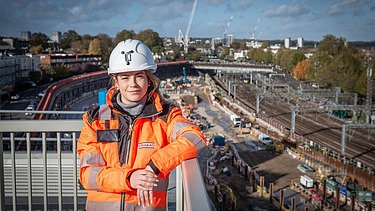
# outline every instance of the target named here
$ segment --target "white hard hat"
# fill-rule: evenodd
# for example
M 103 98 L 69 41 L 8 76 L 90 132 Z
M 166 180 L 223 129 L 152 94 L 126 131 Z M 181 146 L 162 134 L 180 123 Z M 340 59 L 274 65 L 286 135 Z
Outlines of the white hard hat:
M 108 74 L 110 74 L 126 72 L 142 70 L 150 70 L 153 74 L 156 70 L 157 66 L 154 60 L 152 53 L 148 47 L 140 41 L 138 40 L 127 39 L 126 41 L 121 41 L 112 51 L 109 59 L 109 63 Z

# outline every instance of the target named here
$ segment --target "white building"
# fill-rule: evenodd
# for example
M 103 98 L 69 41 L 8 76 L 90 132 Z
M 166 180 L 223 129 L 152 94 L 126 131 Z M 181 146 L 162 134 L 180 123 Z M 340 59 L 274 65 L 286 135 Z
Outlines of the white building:
M 246 42 L 246 46 L 250 48 L 260 48 L 262 46 L 263 42 L 259 42 L 255 40 L 251 40 L 250 42 Z
M 291 46 L 290 47 L 291 43 L 291 39 L 292 38 L 289 37 L 285 38 L 284 43 L 285 48 L 290 48 Z
M 235 39 L 233 34 L 229 34 L 228 36 L 227 34 L 227 45 L 228 47 L 233 43 Z
M 55 43 L 61 43 L 62 37 L 62 36 L 61 32 L 55 31 L 57 32 L 52 32 L 52 35 L 51 40 Z
M 302 37 L 298 37 L 297 40 L 297 46 L 298 48 L 302 48 L 303 46 L 303 38 Z
M 224 41 L 220 38 L 212 38 L 211 45 L 211 49 L 214 50 L 215 49 L 215 45 L 217 45 L 223 42 Z
M 28 54 L 29 55 L 1 55 L 0 62 L 0 89 L 8 87 L 13 87 L 17 81 L 25 81 L 29 80 L 29 73 L 33 71 L 40 71 L 40 56 Z

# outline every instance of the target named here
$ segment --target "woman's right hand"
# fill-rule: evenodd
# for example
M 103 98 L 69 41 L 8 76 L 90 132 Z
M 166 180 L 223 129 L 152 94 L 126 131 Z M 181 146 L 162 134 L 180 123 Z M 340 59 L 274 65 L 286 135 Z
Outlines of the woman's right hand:
M 148 206 L 153 203 L 153 188 L 156 186 L 158 181 L 157 176 L 152 170 L 142 169 L 141 170 L 137 170 L 132 173 L 130 179 L 130 184 L 132 188 L 137 189 L 138 204 L 140 205 L 144 205 Z

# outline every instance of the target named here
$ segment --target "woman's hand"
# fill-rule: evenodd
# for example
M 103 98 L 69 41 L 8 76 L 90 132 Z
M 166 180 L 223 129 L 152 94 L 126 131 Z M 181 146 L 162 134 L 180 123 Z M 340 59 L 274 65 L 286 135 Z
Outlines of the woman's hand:
M 157 186 L 158 178 L 157 180 L 157 175 L 152 171 L 151 167 L 147 166 L 146 169 L 144 169 L 138 170 L 132 173 L 130 179 L 130 183 L 132 188 L 137 189 L 138 204 L 140 205 L 144 205 L 148 206 L 153 203 L 153 187 Z

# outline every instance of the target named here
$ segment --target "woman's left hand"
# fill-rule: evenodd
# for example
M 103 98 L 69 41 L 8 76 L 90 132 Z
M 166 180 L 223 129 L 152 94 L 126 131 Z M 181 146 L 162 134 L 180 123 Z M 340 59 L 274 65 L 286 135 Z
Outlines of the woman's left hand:
M 138 171 L 133 172 L 130 178 L 130 183 L 132 187 L 133 188 L 137 189 L 137 193 L 138 203 L 140 205 L 144 205 L 148 206 L 153 203 L 153 187 L 157 186 L 158 178 L 157 180 L 157 175 L 153 172 L 151 167 L 147 166 L 146 169 L 136 170 Z

